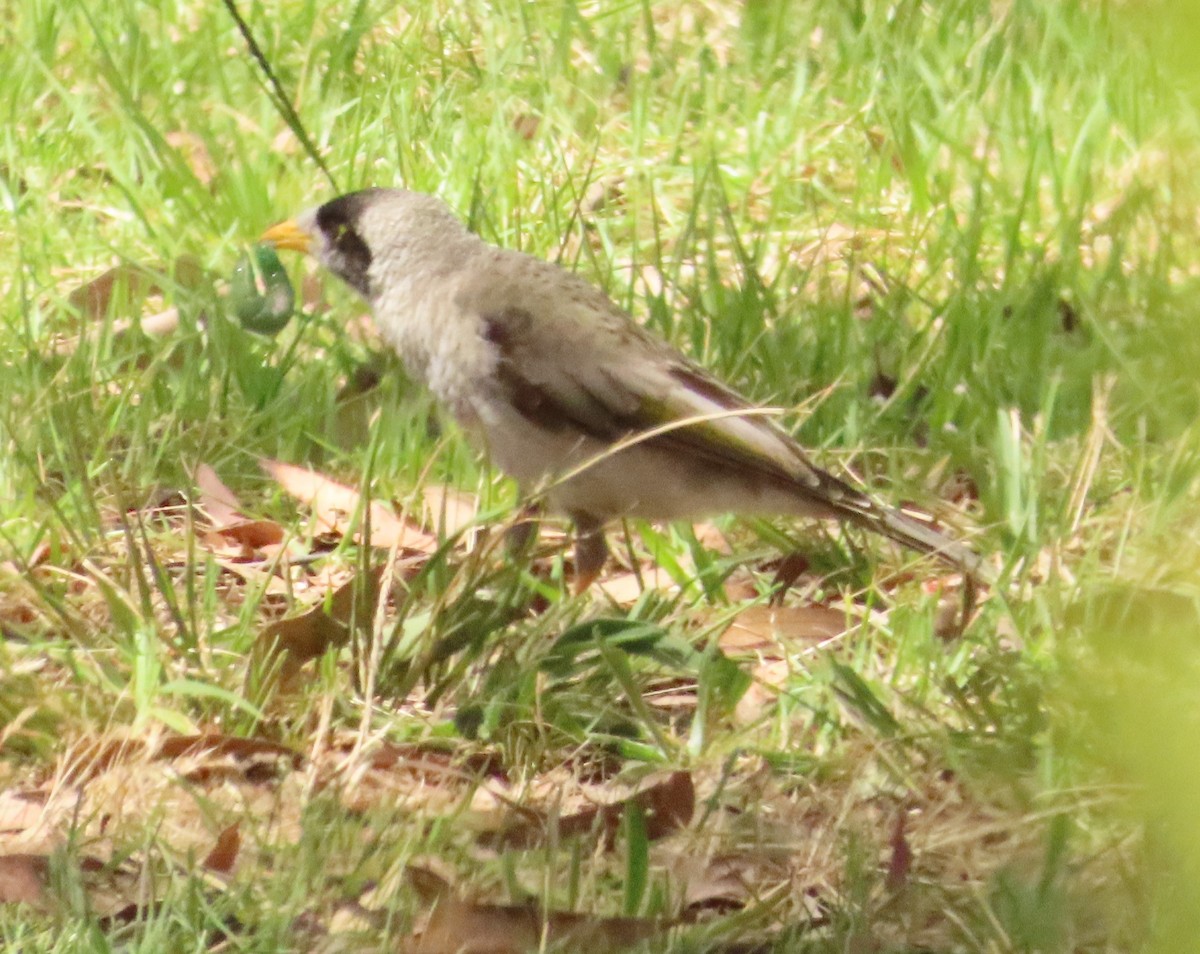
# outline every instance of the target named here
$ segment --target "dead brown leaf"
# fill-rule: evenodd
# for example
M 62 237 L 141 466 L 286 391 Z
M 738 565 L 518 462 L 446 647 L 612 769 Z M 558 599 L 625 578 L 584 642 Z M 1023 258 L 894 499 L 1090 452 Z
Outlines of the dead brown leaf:
M 254 592 L 259 594 L 261 598 L 286 601 L 292 592 L 291 584 L 278 574 L 262 568 L 270 564 L 245 562 L 246 556 L 245 549 L 234 543 L 226 545 L 223 538 L 213 535 L 208 542 L 212 545 L 216 563 L 221 569 L 254 588 Z M 263 550 L 264 557 L 274 548 L 268 547 Z M 240 584 L 236 589 L 241 589 Z
M 243 521 L 224 526 L 213 532 L 212 536 L 240 547 L 248 556 L 271 547 L 276 547 L 282 544 L 287 537 L 284 528 L 274 521 L 265 519 Z
M 107 314 L 117 296 L 123 301 L 129 301 L 161 290 L 157 281 L 148 270 L 131 263 L 124 263 L 109 269 L 88 282 L 72 290 L 68 296 L 68 305 L 85 319 L 95 320 Z
M 543 949 L 543 944 L 570 950 L 613 951 L 629 948 L 663 931 L 665 924 L 647 919 L 620 917 L 601 917 L 562 911 L 545 911 L 533 905 L 500 905 L 469 902 L 453 897 L 443 897 L 437 904 L 424 931 L 402 943 L 400 950 L 409 954 L 522 954 Z
M 475 495 L 443 485 L 428 484 L 423 487 L 422 493 L 423 515 L 426 526 L 441 532 L 445 536 L 452 536 L 469 527 L 474 523 L 478 512 L 478 500 Z
M 192 476 L 198 491 L 197 502 L 216 528 L 240 522 L 245 519 L 242 513 L 242 504 L 234 492 L 224 484 L 213 468 L 206 463 L 200 463 Z
M 223 542 L 232 544 L 249 555 L 266 547 L 277 546 L 283 542 L 286 536 L 283 527 L 274 521 L 248 518 L 243 515 L 241 503 L 234 492 L 223 483 L 212 467 L 205 463 L 200 463 L 193 476 L 198 492 L 196 502 L 208 517 L 214 528 L 214 549 L 222 549 Z
M 753 724 L 777 698 L 779 689 L 791 674 L 789 654 L 821 645 L 848 632 L 851 625 L 844 609 L 815 604 L 796 606 L 779 606 L 756 604 L 744 609 L 719 638 L 720 649 L 731 655 L 752 655 L 757 658 L 750 672 L 754 681 L 735 706 L 735 720 L 742 725 Z
M 354 742 L 335 746 L 329 753 L 335 760 L 330 768 L 319 766 L 318 784 L 323 787 L 335 784 L 342 805 L 349 811 L 365 811 L 384 805 L 419 802 L 422 809 L 444 804 L 460 804 L 463 797 L 473 799 L 482 787 L 491 787 L 492 782 L 498 782 L 500 789 L 508 783 L 503 762 L 495 752 L 475 751 L 463 755 L 438 746 L 409 743 L 382 742 L 365 754 L 365 763 L 356 764 L 343 758 L 355 749 Z M 486 815 L 493 818 L 497 811 L 493 809 Z
M 607 847 L 611 848 L 620 825 L 629 804 L 637 804 L 645 814 L 647 838 L 655 841 L 689 824 L 695 810 L 695 788 L 689 772 L 675 772 L 666 779 L 622 801 L 593 807 L 558 819 L 556 823 L 544 816 L 527 817 L 485 840 L 502 847 L 519 848 L 532 847 L 545 841 L 547 829 L 554 823 L 560 838 L 599 831 Z
M 110 330 L 115 341 L 135 331 L 151 337 L 162 337 L 175 332 L 180 324 L 180 310 L 173 306 L 145 315 L 146 303 L 153 296 L 161 296 L 166 288 L 196 289 L 213 280 L 196 257 L 184 254 L 168 266 L 164 264 L 146 265 L 135 263 L 123 263 L 108 270 L 96 278 L 72 290 L 67 297 L 69 308 L 84 321 L 95 321 L 110 314 L 114 317 Z M 55 355 L 73 355 L 87 335 L 86 331 L 80 334 L 59 339 L 51 346 Z
M 781 688 L 792 673 L 792 665 L 787 659 L 768 658 L 756 662 L 751 669 L 752 683 L 736 704 L 733 714 L 738 725 L 749 725 L 761 718 L 778 697 Z
M 190 781 L 203 785 L 214 778 L 233 775 L 256 782 L 277 778 L 281 761 L 296 769 L 301 764 L 302 756 L 286 746 L 265 739 L 240 737 L 211 733 L 191 736 L 168 736 L 154 743 L 133 739 L 104 742 L 78 747 L 71 755 L 62 772 L 63 780 L 70 783 L 83 783 L 118 765 L 136 761 L 186 761 L 190 764 L 180 766 L 180 773 Z
M 17 834 L 35 828 L 41 821 L 45 812 L 45 794 L 37 792 L 0 792 L 0 835 Z
M 387 548 L 393 547 L 428 554 L 435 552 L 438 546 L 437 538 L 419 528 L 415 523 L 400 518 L 387 506 L 377 501 L 371 501 L 364 508 L 358 491 L 309 469 L 274 460 L 262 459 L 260 465 L 287 493 L 310 506 L 317 521 L 324 529 L 343 535 L 353 520 L 365 510 L 364 524 L 369 524 L 371 546 Z
M 496 752 L 477 751 L 461 755 L 448 749 L 415 743 L 397 743 L 384 741 L 370 755 L 370 764 L 373 769 L 385 770 L 400 765 L 414 765 L 419 769 L 423 767 L 436 767 L 438 773 L 452 770 L 471 778 L 491 777 L 506 780 L 506 771 L 502 757 Z
M 90 909 L 102 919 L 127 919 L 127 913 L 136 913 L 140 908 L 136 900 L 139 888 L 137 875 L 126 869 L 112 869 L 96 858 L 82 857 L 77 865 L 83 889 L 87 896 Z M 40 854 L 14 853 L 0 856 L 0 904 L 26 904 L 45 911 L 56 908 L 56 899 L 52 892 L 50 856 Z
M 236 822 L 223 830 L 219 835 L 215 845 L 203 862 L 203 867 L 211 871 L 223 874 L 231 873 L 237 858 L 241 843 L 239 824 Z
M 364 575 L 351 580 L 337 589 L 329 600 L 328 607 L 323 603 L 298 616 L 272 623 L 264 632 L 260 640 L 263 652 L 283 652 L 283 679 L 285 683 L 307 662 L 324 654 L 328 649 L 345 645 L 354 629 L 369 624 L 378 604 L 380 583 L 386 564 L 380 564 Z
M 526 113 L 522 113 L 513 118 L 512 125 L 514 130 L 520 138 L 529 141 L 536 135 L 542 121 L 538 116 Z
M 684 891 L 682 916 L 685 920 L 694 921 L 707 914 L 726 913 L 741 909 L 754 897 L 757 887 L 765 882 L 787 877 L 785 868 L 766 851 L 746 851 L 723 854 L 708 858 L 684 855 L 674 861 L 672 867 L 686 886 Z
M 778 607 L 759 604 L 748 607 L 739 614 L 721 636 L 719 642 L 721 649 L 730 653 L 755 653 L 779 656 L 784 649 L 794 649 L 798 646 L 818 644 L 847 632 L 849 625 L 845 610 L 817 604 Z
M 262 738 L 249 738 L 213 733 L 191 736 L 170 736 L 160 742 L 153 757 L 157 759 L 179 760 L 184 758 L 205 759 L 226 759 L 237 766 L 240 775 L 262 777 L 264 765 L 269 765 L 273 775 L 278 762 L 288 762 L 293 769 L 299 767 L 303 757 L 287 746 Z M 184 773 L 190 781 L 203 782 L 209 780 L 212 762 Z
M 173 333 L 178 329 L 180 322 L 180 313 L 177 307 L 172 306 L 162 311 L 138 318 L 114 320 L 111 326 L 111 331 L 114 341 L 128 336 L 135 328 L 144 336 L 160 338 Z M 79 347 L 85 335 L 76 335 L 56 341 L 51 350 L 55 355 L 69 355 L 74 353 Z M 138 362 L 144 366 L 145 360 L 143 356 Z
M 678 591 L 678 585 L 667 571 L 655 565 L 649 565 L 636 572 L 618 573 L 597 581 L 595 586 L 618 606 L 629 606 L 636 602 L 646 590 L 650 590 L 665 593 Z
M 164 285 L 169 283 L 184 288 L 197 288 L 205 281 L 206 272 L 199 260 L 193 256 L 184 255 L 177 258 L 169 267 L 161 264 L 147 266 L 129 262 L 114 266 L 92 280 L 72 290 L 68 296 L 68 305 L 86 319 L 95 320 L 107 314 L 115 301 L 131 302 L 162 292 Z
M 693 525 L 693 532 L 698 542 L 708 550 L 727 555 L 732 552 L 729 542 L 724 533 L 720 528 L 709 522 L 702 522 Z
M 890 854 L 887 866 L 885 884 L 889 891 L 897 891 L 904 887 L 908 882 L 914 859 L 913 852 L 905 834 L 907 811 L 903 806 L 896 816 L 890 840 Z
M 34 549 L 26 559 L 19 561 L 11 559 L 0 561 L 0 572 L 18 576 L 23 575 L 27 572 L 45 563 L 53 552 L 56 546 L 61 550 L 65 549 L 59 540 L 52 544 L 50 540 L 43 539 Z
M 352 812 L 363 812 L 383 806 L 393 809 L 401 805 L 418 812 L 444 815 L 453 813 L 460 823 L 481 830 L 493 830 L 513 807 L 508 796 L 505 768 L 498 754 L 479 751 L 464 753 L 424 744 L 378 742 L 358 759 L 352 758 L 357 740 L 333 747 L 318 765 L 317 780 L 320 787 L 334 789 L 343 807 Z
M 0 904 L 17 904 L 22 903 L 39 907 L 46 903 L 45 890 L 49 875 L 49 862 L 45 856 L 28 854 L 0 855 Z
M 802 552 L 794 551 L 782 556 L 778 561 L 772 583 L 772 603 L 777 604 L 781 603 L 786 593 L 809 568 L 808 558 Z

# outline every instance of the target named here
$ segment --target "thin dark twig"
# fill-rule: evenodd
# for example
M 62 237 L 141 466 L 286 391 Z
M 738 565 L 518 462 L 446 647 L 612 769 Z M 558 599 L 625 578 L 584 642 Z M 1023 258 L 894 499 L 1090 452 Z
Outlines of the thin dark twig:
M 333 175 L 317 151 L 302 122 L 270 64 L 255 39 L 248 25 L 239 13 L 233 0 L 223 0 L 225 6 L 238 27 L 250 51 L 268 80 L 276 107 L 289 126 L 296 135 L 308 154 L 317 165 L 329 181 L 336 193 L 341 191 Z

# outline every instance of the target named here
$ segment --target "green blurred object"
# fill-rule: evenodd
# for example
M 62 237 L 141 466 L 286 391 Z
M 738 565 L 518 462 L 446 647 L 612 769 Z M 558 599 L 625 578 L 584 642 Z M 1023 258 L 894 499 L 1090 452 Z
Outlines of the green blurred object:
M 268 245 L 257 243 L 254 247 L 253 256 L 243 252 L 234 268 L 231 280 L 231 301 L 237 318 L 247 330 L 264 335 L 277 335 L 286 325 L 294 312 L 295 294 L 289 278 L 274 249 Z
M 1069 634 L 1071 651 L 1067 698 L 1076 708 L 1071 724 L 1081 751 L 1124 799 L 1114 807 L 1135 822 L 1141 838 L 1150 932 L 1146 949 L 1154 954 L 1189 954 L 1197 949 L 1197 914 L 1200 910 L 1200 817 L 1196 809 L 1200 793 L 1200 602 L 1192 584 L 1195 574 L 1182 586 L 1121 583 L 1095 589 L 1073 610 Z

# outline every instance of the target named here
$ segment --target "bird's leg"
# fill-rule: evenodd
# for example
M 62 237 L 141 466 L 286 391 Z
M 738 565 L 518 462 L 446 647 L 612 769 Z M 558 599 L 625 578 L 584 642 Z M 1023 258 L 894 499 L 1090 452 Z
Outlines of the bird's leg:
M 575 572 L 574 591 L 577 596 L 586 591 L 599 575 L 607 559 L 608 551 L 603 528 L 603 523 L 587 513 L 575 512 L 570 515 L 575 526 Z
M 536 538 L 540 518 L 542 514 L 542 507 L 535 503 L 530 503 L 521 507 L 519 516 L 515 522 L 506 529 L 504 537 L 505 548 L 509 556 L 514 556 L 525 552 L 532 540 Z

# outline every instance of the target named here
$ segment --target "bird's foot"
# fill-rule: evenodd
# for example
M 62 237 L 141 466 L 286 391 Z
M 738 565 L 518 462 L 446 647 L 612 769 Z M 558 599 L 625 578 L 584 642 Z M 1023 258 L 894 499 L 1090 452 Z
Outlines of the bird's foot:
M 579 595 L 586 591 L 599 575 L 607 559 L 608 549 L 602 523 L 589 515 L 576 513 L 571 515 L 575 526 L 575 540 L 574 549 L 575 565 L 574 594 Z

